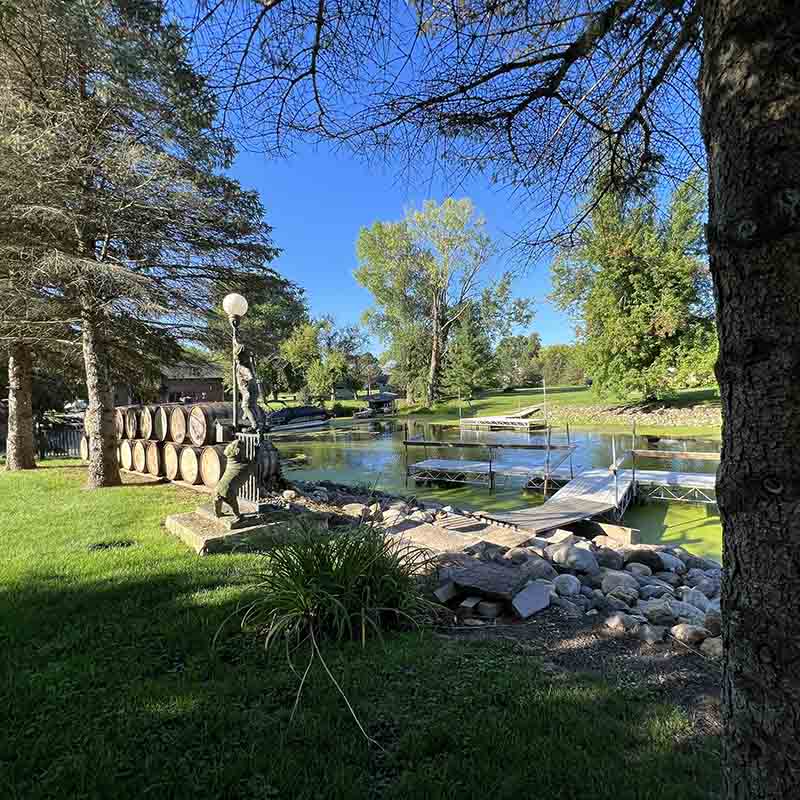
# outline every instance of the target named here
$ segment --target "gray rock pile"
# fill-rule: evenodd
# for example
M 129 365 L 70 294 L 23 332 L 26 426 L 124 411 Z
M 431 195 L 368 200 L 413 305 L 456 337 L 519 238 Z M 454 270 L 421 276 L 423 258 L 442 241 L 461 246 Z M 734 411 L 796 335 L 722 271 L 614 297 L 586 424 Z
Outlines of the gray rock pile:
M 435 596 L 464 620 L 514 615 L 524 620 L 551 606 L 558 606 L 570 617 L 599 616 L 610 630 L 626 633 L 654 646 L 670 637 L 715 659 L 722 654 L 720 599 L 722 568 L 717 562 L 691 554 L 683 548 L 660 545 L 624 545 L 604 535 L 590 541 L 559 529 L 546 537 L 530 539 L 524 547 L 508 548 L 483 542 L 461 554 L 447 554 L 439 571 L 440 583 Z M 492 600 L 491 613 L 481 613 L 481 600 Z M 496 603 L 504 607 L 498 614 Z
M 361 491 L 335 483 L 297 483 L 282 496 L 283 503 L 333 515 L 348 522 L 375 524 L 399 536 L 419 531 L 438 531 L 449 549 L 437 556 L 439 585 L 432 594 L 466 625 L 492 624 L 498 617 L 528 618 L 554 605 L 571 618 L 593 617 L 612 631 L 634 636 L 652 646 L 672 638 L 714 659 L 722 656 L 720 593 L 722 570 L 717 562 L 668 545 L 624 544 L 605 534 L 588 540 L 560 528 L 511 548 L 490 540 L 490 527 L 483 524 L 488 540 L 480 540 L 482 523 L 465 511 L 427 501 L 406 500 L 374 491 Z M 459 539 L 458 530 L 470 530 L 472 542 L 453 551 L 450 543 Z

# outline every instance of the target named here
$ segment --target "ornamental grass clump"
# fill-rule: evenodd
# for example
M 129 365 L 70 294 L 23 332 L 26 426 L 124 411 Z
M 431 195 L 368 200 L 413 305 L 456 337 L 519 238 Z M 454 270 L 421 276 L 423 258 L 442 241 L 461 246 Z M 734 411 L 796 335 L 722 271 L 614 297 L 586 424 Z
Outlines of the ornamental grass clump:
M 242 622 L 247 626 L 255 625 L 263 630 L 267 649 L 281 639 L 296 647 L 308 640 L 314 644 L 325 639 L 337 641 L 353 639 L 365 642 L 368 637 L 392 628 L 417 624 L 433 606 L 421 595 L 420 580 L 431 566 L 431 553 L 369 526 L 360 526 L 332 532 L 311 528 L 300 528 L 294 537 L 266 555 L 254 589 L 259 598 L 246 609 Z
M 290 667 L 299 675 L 294 666 L 294 655 L 304 648 L 309 655 L 295 697 L 292 719 L 297 710 L 306 680 L 316 659 L 342 697 L 351 715 L 367 740 L 380 747 L 366 732 L 345 693 L 328 666 L 320 649 L 321 641 L 360 640 L 364 646 L 368 636 L 381 637 L 384 630 L 418 625 L 435 606 L 423 597 L 420 582 L 432 566 L 431 553 L 369 526 L 360 526 L 333 532 L 312 528 L 299 528 L 295 536 L 266 555 L 254 590 L 261 596 L 247 607 L 242 619 L 243 627 L 255 626 L 263 632 L 266 649 L 282 641 Z

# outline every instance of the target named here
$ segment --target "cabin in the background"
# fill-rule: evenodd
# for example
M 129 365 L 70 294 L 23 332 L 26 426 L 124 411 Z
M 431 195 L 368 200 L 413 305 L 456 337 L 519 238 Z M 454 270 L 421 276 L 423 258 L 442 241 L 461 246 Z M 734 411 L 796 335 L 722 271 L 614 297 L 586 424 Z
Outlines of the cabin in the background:
M 224 392 L 221 369 L 212 363 L 208 362 L 193 361 L 179 363 L 173 366 L 163 368 L 161 385 L 159 389 L 159 402 L 180 402 L 186 399 L 196 402 L 216 402 L 224 400 Z
M 195 402 L 219 402 L 225 399 L 221 369 L 211 361 L 192 356 L 191 360 L 187 359 L 176 364 L 161 367 L 159 385 L 150 384 L 149 388 L 120 384 L 116 385 L 114 396 L 116 406 L 121 406 L 144 402 L 148 403 Z

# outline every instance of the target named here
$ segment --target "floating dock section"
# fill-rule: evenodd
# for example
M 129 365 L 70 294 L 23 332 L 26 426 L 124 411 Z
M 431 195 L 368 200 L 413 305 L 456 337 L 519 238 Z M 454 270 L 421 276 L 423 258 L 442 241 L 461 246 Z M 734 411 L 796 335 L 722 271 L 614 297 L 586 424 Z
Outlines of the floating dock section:
M 475 428 L 484 428 L 492 430 L 523 430 L 544 429 L 547 425 L 546 419 L 541 416 L 532 416 L 541 410 L 541 405 L 527 407 L 505 415 L 497 415 L 463 418 L 459 421 L 462 427 Z
M 533 536 L 584 520 L 606 519 L 612 522 L 620 521 L 630 504 L 637 496 L 647 499 L 716 504 L 716 476 L 712 473 L 697 473 L 669 470 L 637 469 L 637 458 L 681 460 L 719 460 L 719 454 L 711 452 L 698 452 L 630 449 L 617 455 L 616 444 L 612 438 L 612 463 L 606 468 L 585 470 L 574 476 L 570 459 L 575 445 L 555 445 L 551 443 L 549 430 L 546 444 L 508 444 L 442 443 L 410 439 L 403 444 L 430 447 L 489 447 L 489 461 L 473 461 L 450 459 L 427 459 L 414 463 L 408 463 L 406 446 L 406 477 L 419 481 L 437 481 L 485 485 L 492 491 L 499 479 L 511 480 L 521 478 L 526 488 L 543 489 L 546 497 L 548 488 L 561 487 L 541 505 L 510 512 L 481 512 L 478 516 L 492 523 L 514 527 Z M 493 456 L 496 448 L 543 449 L 546 453 L 545 464 L 538 466 L 498 464 Z M 626 470 L 622 464 L 632 458 L 632 468 Z M 566 458 L 570 458 L 569 468 L 562 466 Z

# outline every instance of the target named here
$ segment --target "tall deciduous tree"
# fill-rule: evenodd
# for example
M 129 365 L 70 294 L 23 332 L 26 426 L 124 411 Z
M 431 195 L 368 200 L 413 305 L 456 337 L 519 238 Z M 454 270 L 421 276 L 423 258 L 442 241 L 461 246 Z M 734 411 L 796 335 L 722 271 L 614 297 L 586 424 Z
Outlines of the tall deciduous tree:
M 659 220 L 657 199 L 652 193 L 628 199 L 615 192 L 592 198 L 589 223 L 581 229 L 575 244 L 565 247 L 553 266 L 553 298 L 559 307 L 570 311 L 578 322 L 584 363 L 598 391 L 624 397 L 639 393 L 649 400 L 678 389 L 691 363 L 697 372 L 700 363 L 714 362 L 716 347 L 710 277 L 703 253 L 703 221 L 706 203 L 704 193 L 697 178 L 681 184 L 672 194 L 664 218 Z M 713 373 L 705 375 L 705 382 L 713 382 Z
M 580 0 L 507 3 L 479 0 L 465 4 L 315 2 L 253 3 L 216 5 L 198 29 L 209 56 L 227 73 L 218 80 L 231 91 L 230 110 L 262 134 L 265 148 L 281 150 L 295 136 L 327 137 L 365 150 L 399 148 L 412 155 L 434 152 L 467 169 L 480 169 L 520 191 L 531 190 L 532 208 L 542 208 L 521 240 L 532 246 L 552 236 L 553 227 L 579 228 L 584 215 L 572 216 L 571 198 L 583 192 L 611 148 L 610 183 L 658 171 L 680 178 L 707 162 L 709 191 L 708 247 L 716 301 L 720 352 L 716 369 L 723 405 L 723 447 L 717 489 L 724 530 L 723 632 L 726 644 L 724 777 L 726 798 L 783 798 L 794 793 L 800 779 L 800 692 L 796 673 L 800 650 L 800 550 L 793 545 L 798 539 L 800 389 L 796 364 L 800 347 L 800 84 L 798 80 L 800 23 L 795 0 Z
M 377 223 L 361 230 L 357 244 L 359 267 L 355 273 L 356 280 L 372 292 L 377 307 L 366 316 L 378 334 L 391 341 L 395 335 L 422 328 L 430 344 L 425 381 L 425 400 L 430 405 L 437 397 L 444 355 L 451 330 L 478 300 L 491 312 L 485 316 L 498 327 L 527 313 L 527 304 L 509 299 L 511 281 L 508 273 L 495 283 L 488 282 L 486 273 L 493 247 L 485 228 L 485 220 L 477 215 L 469 199 L 456 200 L 449 198 L 442 203 L 426 202 L 421 210 L 411 210 L 400 223 Z
M 3 5 L 0 17 L 0 61 L 2 65 L 3 173 L 4 216 L 26 221 L 3 231 L 2 246 L 25 260 L 28 289 L 57 297 L 72 311 L 81 340 L 89 405 L 87 427 L 90 437 L 89 486 L 108 486 L 119 482 L 113 419 L 114 353 L 167 346 L 207 311 L 215 282 L 241 280 L 241 273 L 259 274 L 273 254 L 259 199 L 222 174 L 233 156 L 232 144 L 213 127 L 217 106 L 202 77 L 189 64 L 182 30 L 165 18 L 164 5 L 156 0 L 100 0 L 90 3 L 36 0 Z

